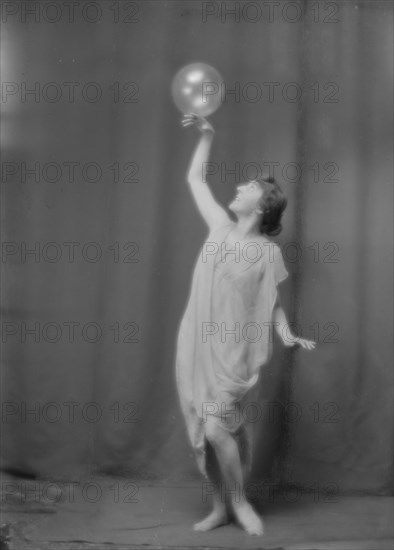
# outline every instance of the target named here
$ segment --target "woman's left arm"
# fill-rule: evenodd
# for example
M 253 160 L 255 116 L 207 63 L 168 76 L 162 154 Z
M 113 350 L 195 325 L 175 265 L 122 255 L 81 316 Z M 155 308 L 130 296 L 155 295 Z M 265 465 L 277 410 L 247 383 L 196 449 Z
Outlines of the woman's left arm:
M 277 333 L 280 337 L 285 346 L 290 347 L 298 345 L 305 349 L 311 350 L 315 348 L 316 344 L 313 340 L 304 339 L 293 335 L 288 324 L 285 313 L 281 304 L 279 295 L 278 293 L 276 301 L 274 305 L 273 316 L 273 322 Z

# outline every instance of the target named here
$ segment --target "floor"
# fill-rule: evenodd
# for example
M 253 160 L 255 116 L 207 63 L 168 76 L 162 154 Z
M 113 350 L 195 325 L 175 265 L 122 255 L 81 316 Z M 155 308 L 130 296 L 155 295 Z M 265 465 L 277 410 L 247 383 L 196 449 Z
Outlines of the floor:
M 209 503 L 204 492 L 211 489 L 196 482 L 184 483 L 180 486 L 161 484 L 156 485 L 115 478 L 96 478 L 90 481 L 70 483 L 9 479 L 2 482 L 2 532 L 9 528 L 9 541 L 0 543 L 1 550 L 39 550 L 109 549 L 116 550 L 143 548 L 150 550 L 161 548 L 194 549 L 224 548 L 228 549 L 311 550 L 393 550 L 393 498 L 387 497 L 324 495 L 315 491 L 303 492 L 271 490 L 263 492 L 256 489 L 253 500 L 255 507 L 264 519 L 265 533 L 260 537 L 250 537 L 234 523 L 206 533 L 192 531 L 192 524 L 205 516 L 209 510 Z

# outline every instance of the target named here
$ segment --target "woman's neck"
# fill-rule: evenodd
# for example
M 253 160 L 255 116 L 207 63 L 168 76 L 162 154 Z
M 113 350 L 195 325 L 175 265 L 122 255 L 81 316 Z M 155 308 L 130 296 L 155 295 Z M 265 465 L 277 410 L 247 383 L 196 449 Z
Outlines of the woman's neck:
M 258 226 L 259 220 L 254 217 L 248 217 L 244 218 L 244 217 L 238 219 L 234 228 L 232 232 L 233 236 L 240 240 L 247 240 L 255 237 L 260 234 Z

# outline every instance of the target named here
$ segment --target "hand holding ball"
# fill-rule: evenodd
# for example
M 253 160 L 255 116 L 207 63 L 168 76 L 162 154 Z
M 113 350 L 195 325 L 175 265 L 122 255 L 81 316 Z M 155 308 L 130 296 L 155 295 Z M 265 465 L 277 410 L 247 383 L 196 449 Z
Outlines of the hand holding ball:
M 223 80 L 218 71 L 208 64 L 202 63 L 194 63 L 186 66 L 179 70 L 175 76 L 172 85 L 172 94 L 175 104 L 182 113 L 195 113 L 200 116 L 205 117 L 210 115 L 216 111 L 221 105 L 221 91 Z

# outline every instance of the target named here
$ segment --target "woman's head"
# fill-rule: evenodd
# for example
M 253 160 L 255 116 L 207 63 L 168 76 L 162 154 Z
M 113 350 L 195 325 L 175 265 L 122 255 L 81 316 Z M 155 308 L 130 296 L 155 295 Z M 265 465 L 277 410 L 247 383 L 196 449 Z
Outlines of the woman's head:
M 270 236 L 274 236 L 279 234 L 282 228 L 281 223 L 281 217 L 287 205 L 287 200 L 285 195 L 275 179 L 270 177 L 262 177 L 255 180 L 237 186 L 237 195 L 229 206 L 238 218 L 243 217 L 257 216 L 259 223 L 259 229 L 261 233 Z
M 284 211 L 287 205 L 287 199 L 282 189 L 273 177 L 262 177 L 257 180 L 263 189 L 263 195 L 260 202 L 260 206 L 262 213 L 260 228 L 260 232 L 269 236 L 274 236 L 279 234 L 282 230 L 281 219 Z

